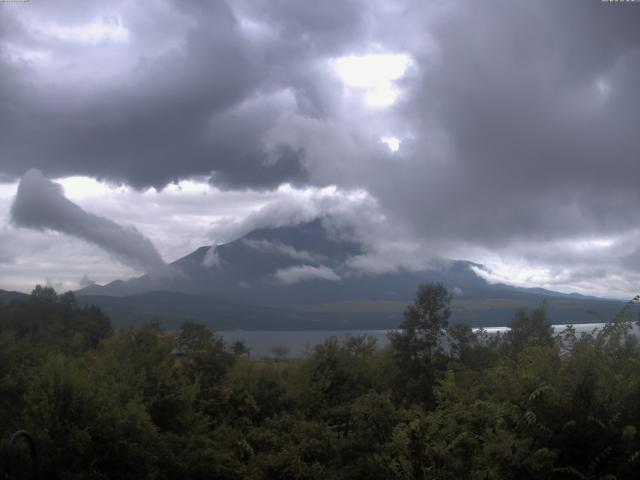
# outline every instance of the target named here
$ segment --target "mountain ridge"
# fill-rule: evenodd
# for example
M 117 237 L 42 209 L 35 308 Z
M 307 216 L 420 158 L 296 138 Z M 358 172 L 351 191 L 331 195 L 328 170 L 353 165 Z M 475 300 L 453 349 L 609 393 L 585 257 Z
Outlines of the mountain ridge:
M 348 267 L 348 260 L 367 251 L 364 246 L 327 228 L 320 219 L 303 225 L 259 229 L 223 245 L 201 247 L 169 264 L 170 273 L 148 274 L 128 280 L 116 280 L 104 286 L 91 286 L 76 292 L 82 302 L 93 302 L 103 307 L 119 321 L 126 319 L 139 323 L 145 314 L 160 317 L 171 323 L 178 317 L 194 319 L 222 329 L 254 329 L 393 328 L 397 326 L 406 305 L 411 302 L 419 284 L 432 281 L 442 282 L 454 294 L 452 322 L 467 323 L 474 326 L 496 326 L 507 325 L 518 307 L 535 308 L 547 302 L 548 311 L 562 323 L 588 323 L 594 320 L 584 312 L 592 310 L 602 317 L 614 315 L 623 302 L 575 294 L 568 294 L 540 288 L 525 288 L 502 284 L 491 284 L 477 274 L 473 268 L 485 268 L 479 264 L 463 260 L 444 260 L 437 262 L 428 270 L 401 269 L 384 273 L 355 272 Z
M 529 294 L 565 297 L 586 297 L 537 288 L 530 289 L 502 284 L 490 284 L 474 272 L 472 267 L 485 268 L 481 265 L 463 260 L 446 260 L 435 264 L 433 268 L 426 270 L 401 269 L 379 274 L 348 270 L 347 260 L 365 252 L 365 247 L 351 240 L 332 236 L 319 219 L 302 225 L 259 229 L 231 242 L 217 246 L 203 246 L 169 264 L 166 272 L 145 275 L 124 281 L 116 280 L 104 286 L 92 285 L 76 292 L 80 295 L 99 295 L 122 296 L 154 291 L 170 291 L 215 297 L 263 305 L 283 305 L 328 301 L 345 301 L 357 299 L 408 300 L 412 298 L 418 284 L 427 281 L 440 281 L 460 295 L 473 298 L 492 296 L 498 291 L 512 295 Z

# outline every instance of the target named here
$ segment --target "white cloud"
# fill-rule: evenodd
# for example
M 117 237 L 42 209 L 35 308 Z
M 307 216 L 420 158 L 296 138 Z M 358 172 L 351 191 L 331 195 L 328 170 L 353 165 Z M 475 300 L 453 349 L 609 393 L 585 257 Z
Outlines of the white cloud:
M 310 253 L 306 251 L 298 250 L 291 246 L 278 242 L 274 242 L 266 240 L 258 240 L 244 239 L 243 243 L 251 248 L 262 252 L 273 253 L 291 258 L 297 260 L 313 262 L 317 259 Z
M 317 280 L 322 280 L 337 281 L 341 278 L 332 270 L 325 266 L 316 267 L 309 265 L 304 265 L 302 266 L 296 266 L 285 269 L 278 270 L 274 275 L 277 280 L 285 284 L 292 284 L 304 281 Z
M 386 136 L 381 138 L 381 141 L 387 145 L 390 151 L 395 152 L 399 150 L 401 142 L 397 137 L 390 136 Z
M 334 68 L 343 82 L 348 86 L 355 87 L 373 89 L 378 88 L 382 85 L 386 85 L 403 77 L 407 69 L 411 63 L 411 58 L 405 54 L 370 54 L 361 56 L 353 55 L 339 58 L 334 61 Z
M 111 186 L 92 178 L 80 176 L 75 176 L 71 177 L 66 177 L 54 180 L 63 187 L 66 197 L 77 200 L 93 197 L 105 197 L 118 191 L 123 192 L 127 189 L 123 186 L 117 187 Z
M 220 262 L 220 259 L 216 251 L 215 247 L 210 247 L 207 251 L 202 263 L 204 267 L 210 268 L 219 266 Z
M 365 208 L 375 209 L 375 202 L 364 190 L 345 190 L 332 186 L 321 188 L 310 187 L 301 189 L 286 184 L 279 187 L 275 194 L 274 198 L 244 216 L 239 216 L 217 223 L 211 230 L 210 235 L 217 243 L 225 243 L 236 239 L 256 229 L 271 227 L 272 228 L 299 224 L 311 221 L 321 216 L 330 216 L 338 218 L 346 216 L 351 217 L 354 210 Z
M 411 56 L 404 54 L 369 54 L 360 56 L 354 55 L 341 57 L 332 61 L 332 66 L 345 86 L 362 90 L 364 94 L 365 102 L 372 107 L 387 107 L 393 105 L 401 93 L 395 82 L 403 77 L 412 62 Z
M 56 24 L 43 27 L 42 32 L 51 37 L 65 41 L 91 44 L 95 44 L 106 41 L 124 43 L 128 41 L 130 37 L 130 32 L 122 23 L 122 19 L 118 17 L 108 19 L 97 19 L 81 25 L 60 25 Z
M 31 48 L 24 46 L 16 45 L 6 41 L 3 46 L 9 61 L 18 64 L 23 62 L 34 65 L 45 64 L 51 60 L 51 53 L 45 49 L 39 48 Z

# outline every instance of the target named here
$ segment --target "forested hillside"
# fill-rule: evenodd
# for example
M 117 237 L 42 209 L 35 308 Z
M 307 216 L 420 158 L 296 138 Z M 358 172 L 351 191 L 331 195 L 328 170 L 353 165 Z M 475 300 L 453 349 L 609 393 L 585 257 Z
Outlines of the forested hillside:
M 420 286 L 414 303 L 407 307 L 399 330 L 384 349 L 367 337 L 329 340 L 302 358 L 253 358 L 242 344 L 228 345 L 212 331 L 191 321 L 174 331 L 163 331 L 157 323 L 113 331 L 108 318 L 97 308 L 78 306 L 72 294 L 58 295 L 49 288 L 37 288 L 29 298 L 0 305 L 0 423 L 2 466 L 6 459 L 9 434 L 24 427 L 35 437 L 42 460 L 42 478 L 79 479 L 556 479 L 636 479 L 640 472 L 640 344 L 630 332 L 631 322 L 628 308 L 599 333 L 577 338 L 571 327 L 554 337 L 543 309 L 515 312 L 511 332 L 494 338 L 461 325 L 448 325 L 450 296 L 441 284 Z

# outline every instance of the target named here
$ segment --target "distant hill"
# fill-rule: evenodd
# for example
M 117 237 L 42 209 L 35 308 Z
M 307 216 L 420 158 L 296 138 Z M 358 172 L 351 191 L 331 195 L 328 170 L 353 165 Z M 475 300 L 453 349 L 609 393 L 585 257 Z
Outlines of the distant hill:
M 0 301 L 7 303 L 13 300 L 20 300 L 25 299 L 29 296 L 28 295 L 23 293 L 12 291 L 10 291 L 0 290 Z
M 236 303 L 200 296 L 170 292 L 152 292 L 128 296 L 78 296 L 80 303 L 99 305 L 112 320 L 114 326 L 139 325 L 148 319 L 158 319 L 169 329 L 175 328 L 184 320 L 195 320 L 218 330 L 341 330 L 392 329 L 397 327 L 408 301 L 372 301 L 340 302 L 277 308 Z M 543 298 L 532 297 L 528 299 L 518 298 L 453 299 L 451 323 L 463 323 L 476 327 L 504 326 L 509 324 L 518 308 L 536 308 L 542 305 Z M 545 300 L 549 319 L 556 324 L 603 322 L 613 318 L 622 306 L 622 302 L 602 300 L 575 300 L 557 297 Z
M 348 260 L 366 251 L 363 245 L 340 236 L 317 220 L 303 225 L 257 230 L 237 240 L 216 247 L 204 246 L 170 264 L 166 270 L 123 281 L 118 280 L 103 286 L 93 285 L 77 292 L 81 302 L 99 304 L 117 323 L 137 323 L 149 317 L 159 317 L 170 325 L 186 318 L 202 321 L 218 329 L 264 329 L 393 328 L 398 325 L 405 307 L 412 299 L 419 284 L 430 281 L 443 282 L 454 294 L 452 321 L 478 326 L 508 325 L 518 307 L 538 307 L 544 300 L 553 323 L 585 323 L 601 321 L 611 317 L 621 308 L 622 302 L 556 292 L 538 288 L 528 289 L 499 284 L 490 284 L 474 272 L 480 265 L 465 261 L 442 261 L 429 270 L 416 271 L 404 270 L 379 274 L 358 272 L 349 267 Z

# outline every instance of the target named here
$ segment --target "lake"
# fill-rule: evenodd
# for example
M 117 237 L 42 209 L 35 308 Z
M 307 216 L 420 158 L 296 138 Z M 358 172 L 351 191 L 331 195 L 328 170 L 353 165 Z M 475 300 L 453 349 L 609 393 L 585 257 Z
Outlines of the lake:
M 367 335 L 376 339 L 381 347 L 388 343 L 387 333 L 393 330 L 337 330 L 315 331 L 249 331 L 238 330 L 234 331 L 218 331 L 228 343 L 240 340 L 248 346 L 253 357 L 273 356 L 272 348 L 277 347 L 285 347 L 288 356 L 302 356 L 308 350 L 334 336 L 341 338 L 348 336 L 358 336 Z M 575 324 L 576 335 L 590 333 L 603 327 L 604 323 Z M 509 327 L 490 327 L 483 329 L 490 334 L 509 331 Z M 567 325 L 554 325 L 553 328 L 556 333 L 565 329 Z M 639 327 L 634 327 L 634 334 L 640 335 Z

